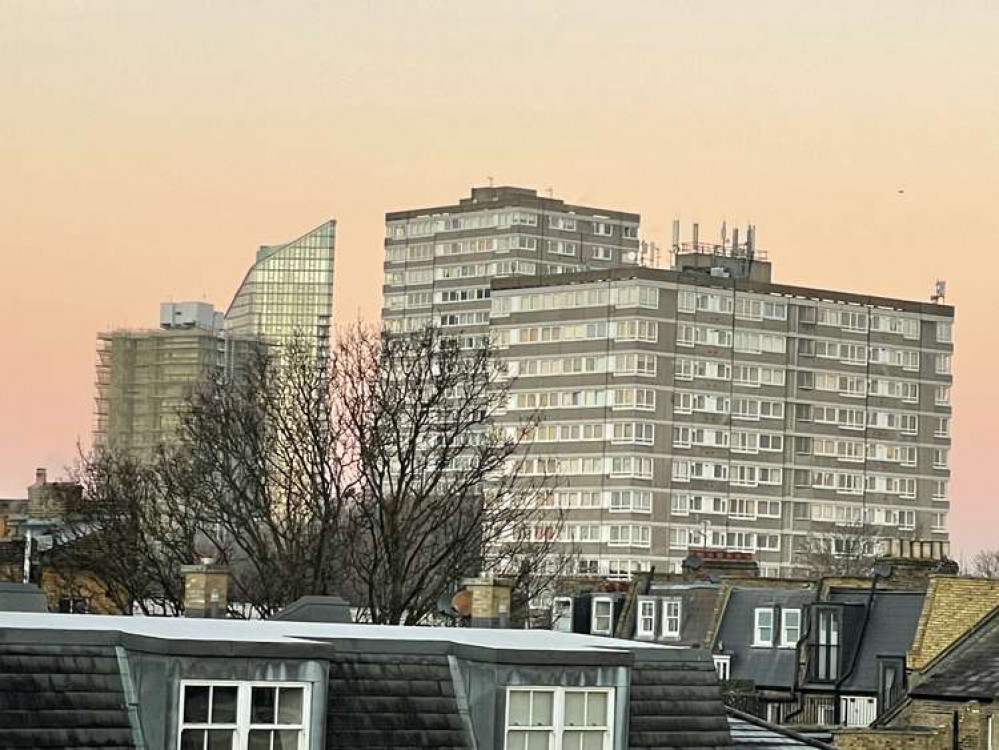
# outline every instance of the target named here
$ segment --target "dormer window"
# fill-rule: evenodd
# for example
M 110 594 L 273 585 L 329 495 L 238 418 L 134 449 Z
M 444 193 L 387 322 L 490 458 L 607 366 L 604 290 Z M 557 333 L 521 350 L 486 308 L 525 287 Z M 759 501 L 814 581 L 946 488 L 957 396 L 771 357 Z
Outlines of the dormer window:
M 773 646 L 774 636 L 774 617 L 775 611 L 773 607 L 755 608 L 754 617 L 754 622 L 753 647 L 769 647 Z
M 840 674 L 840 660 L 841 656 L 840 647 L 841 614 L 838 609 L 826 608 L 820 608 L 815 611 L 816 620 L 814 649 L 813 672 L 816 680 L 829 682 L 837 680 Z
M 573 608 L 573 601 L 571 597 L 554 597 L 552 604 L 552 629 L 556 631 L 565 632 L 572 632 Z
M 184 681 L 181 685 L 179 744 L 180 750 L 211 750 L 224 747 L 233 750 L 253 750 L 257 748 L 288 748 L 302 750 L 309 747 L 308 718 L 310 703 L 310 685 L 306 683 L 215 681 Z
M 782 648 L 794 648 L 801 636 L 801 609 L 785 609 L 781 608 L 781 642 L 780 644 Z
M 650 640 L 655 638 L 656 611 L 656 602 L 654 598 L 639 598 L 636 623 L 636 637 L 639 639 Z
M 591 633 L 597 635 L 611 635 L 613 627 L 613 599 L 609 597 L 593 597 L 592 604 Z
M 682 608 L 682 601 L 679 599 L 663 599 L 663 618 L 662 637 L 669 639 L 678 639 L 680 635 Z

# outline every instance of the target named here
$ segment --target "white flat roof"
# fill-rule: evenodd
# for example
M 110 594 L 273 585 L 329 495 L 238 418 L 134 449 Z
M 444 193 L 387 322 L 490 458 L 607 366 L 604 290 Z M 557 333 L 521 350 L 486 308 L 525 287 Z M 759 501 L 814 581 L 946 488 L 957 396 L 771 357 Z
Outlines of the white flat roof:
M 169 640 L 295 643 L 343 639 L 350 640 L 435 641 L 496 649 L 585 652 L 589 651 L 618 652 L 637 649 L 682 649 L 686 647 L 544 630 L 530 630 L 396 626 L 344 623 L 319 623 L 276 620 L 247 620 L 34 613 L 2 612 L 0 616 L 0 628 L 105 632 L 109 631 Z

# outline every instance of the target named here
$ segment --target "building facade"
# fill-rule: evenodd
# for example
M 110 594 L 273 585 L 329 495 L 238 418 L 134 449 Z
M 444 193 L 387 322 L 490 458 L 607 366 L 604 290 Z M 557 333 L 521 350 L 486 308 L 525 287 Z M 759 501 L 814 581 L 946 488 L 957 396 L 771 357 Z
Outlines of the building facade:
M 534 437 L 526 472 L 553 477 L 556 503 L 567 511 L 561 541 L 579 546 L 578 574 L 625 578 L 648 567 L 676 570 L 691 547 L 753 552 L 766 576 L 800 573 L 804 556 L 823 544 L 833 555 L 848 552 L 842 533 L 861 526 L 878 536 L 947 539 L 953 307 L 774 284 L 761 254 L 712 249 L 713 259 L 695 247 L 677 255 L 675 270 L 619 268 L 560 276 L 505 278 L 492 283 L 491 331 L 515 381 L 506 417 L 512 424 L 539 410 L 544 420 Z M 532 533 L 543 539 L 553 531 L 541 523 Z
M 225 316 L 224 329 L 227 337 L 262 341 L 282 345 L 298 335 L 322 353 L 328 353 L 333 316 L 334 259 L 336 220 L 330 220 L 295 240 L 284 244 L 260 247 L 255 262 L 246 275 L 235 295 Z
M 117 330 L 98 334 L 96 412 L 94 435 L 94 446 L 114 446 L 144 458 L 151 457 L 158 446 L 172 438 L 179 427 L 181 411 L 197 385 L 220 371 L 225 365 L 225 348 L 221 330 L 223 316 L 209 304 L 200 302 L 164 303 L 160 306 L 160 328 L 151 330 Z
M 511 187 L 480 187 L 454 205 L 386 213 L 384 308 L 382 321 L 388 331 L 414 331 L 431 324 L 461 332 L 470 346 L 487 334 L 490 314 L 490 280 L 503 277 L 546 277 L 567 272 L 638 264 L 642 258 L 638 236 L 639 214 L 570 205 L 559 199 L 539 196 L 535 190 Z

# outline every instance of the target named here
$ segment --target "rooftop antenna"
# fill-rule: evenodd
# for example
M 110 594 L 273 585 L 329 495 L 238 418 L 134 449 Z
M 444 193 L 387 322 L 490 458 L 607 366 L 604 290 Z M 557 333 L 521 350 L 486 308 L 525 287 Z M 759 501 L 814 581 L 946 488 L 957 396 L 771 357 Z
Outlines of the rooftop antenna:
M 545 189 L 547 193 L 549 198 L 553 198 L 553 187 L 549 187 Z
M 946 281 L 938 279 L 935 284 L 935 292 L 930 298 L 933 303 L 940 304 L 945 302 L 946 294 Z
M 692 244 L 696 253 L 698 249 L 699 231 L 699 223 L 693 223 Z
M 674 219 L 672 226 L 672 246 L 674 251 L 679 250 L 680 240 L 680 219 Z
M 727 229 L 727 221 L 723 220 L 721 228 L 721 243 L 723 251 L 726 249 L 727 243 L 728 234 Z
M 494 187 L 494 178 L 493 176 L 489 176 L 487 177 L 489 185 L 490 188 Z

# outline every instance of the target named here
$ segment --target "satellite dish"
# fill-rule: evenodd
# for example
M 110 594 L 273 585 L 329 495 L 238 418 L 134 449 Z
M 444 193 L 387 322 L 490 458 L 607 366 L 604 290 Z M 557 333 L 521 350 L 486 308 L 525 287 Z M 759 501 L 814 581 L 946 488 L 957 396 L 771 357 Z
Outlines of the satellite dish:
M 637 252 L 632 251 L 625 254 L 625 260 L 628 262 L 635 262 L 637 259 Z
M 698 570 L 702 565 L 701 557 L 695 554 L 689 554 L 682 564 L 689 570 Z

